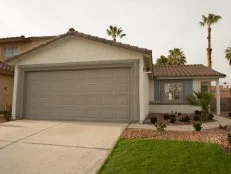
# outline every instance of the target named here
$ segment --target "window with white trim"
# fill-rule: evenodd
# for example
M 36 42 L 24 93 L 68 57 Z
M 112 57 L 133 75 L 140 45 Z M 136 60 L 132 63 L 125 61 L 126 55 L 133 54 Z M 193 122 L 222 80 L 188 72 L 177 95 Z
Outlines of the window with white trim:
M 183 83 L 178 83 L 179 82 L 175 83 L 164 83 L 164 100 L 165 102 L 172 101 L 183 101 Z
M 4 48 L 4 58 L 10 57 L 18 54 L 18 48 L 16 47 L 6 47 L 8 48 Z

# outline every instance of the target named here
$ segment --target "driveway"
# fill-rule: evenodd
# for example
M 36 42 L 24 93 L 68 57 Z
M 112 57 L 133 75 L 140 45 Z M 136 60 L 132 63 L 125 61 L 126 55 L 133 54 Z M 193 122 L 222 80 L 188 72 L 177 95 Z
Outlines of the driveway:
M 59 174 L 94 173 L 98 170 L 113 147 L 122 132 L 127 125 L 128 124 L 122 123 L 72 122 L 41 121 L 24 120 L 0 123 L 0 172 L 6 174 L 48 174 L 52 173 Z

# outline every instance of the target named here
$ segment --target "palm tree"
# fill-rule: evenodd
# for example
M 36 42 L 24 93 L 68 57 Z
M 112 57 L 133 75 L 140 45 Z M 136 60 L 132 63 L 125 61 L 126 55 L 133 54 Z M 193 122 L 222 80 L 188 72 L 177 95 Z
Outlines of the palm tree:
M 229 65 L 231 65 L 231 47 L 228 47 L 225 51 L 226 56 L 225 54 L 225 56 L 228 61 L 229 61 Z
M 208 42 L 207 54 L 208 60 L 208 67 L 212 68 L 212 55 L 211 40 L 211 26 L 215 24 L 221 20 L 222 18 L 221 16 L 213 14 L 208 14 L 208 16 L 202 15 L 202 21 L 198 23 L 203 27 L 208 27 L 208 38 L 207 36 Z
M 162 55 L 161 55 L 159 59 L 157 59 L 156 64 L 157 65 L 167 65 L 168 63 L 168 58 Z
M 118 36 L 121 38 L 125 37 L 127 35 L 123 33 L 123 29 L 120 27 L 119 29 L 117 26 L 113 26 L 111 24 L 107 30 L 106 30 L 109 37 L 110 35 L 115 42 Z
M 171 50 L 169 50 L 168 60 L 168 64 L 171 65 L 185 65 L 183 64 L 187 63 L 186 58 L 183 51 L 181 50 L 183 49 L 175 48 Z

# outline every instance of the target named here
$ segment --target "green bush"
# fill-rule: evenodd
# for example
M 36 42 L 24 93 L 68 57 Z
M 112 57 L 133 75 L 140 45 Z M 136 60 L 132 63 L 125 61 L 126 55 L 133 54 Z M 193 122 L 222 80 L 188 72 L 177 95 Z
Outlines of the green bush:
M 161 122 L 159 123 L 155 123 L 154 126 L 156 127 L 157 131 L 164 131 L 164 130 L 167 126 L 165 123 Z
M 171 117 L 170 118 L 170 123 L 174 124 L 176 122 L 176 118 L 177 117 L 173 116 Z
M 200 131 L 202 128 L 202 123 L 198 122 L 197 122 L 193 124 L 193 126 L 196 131 Z
M 202 112 L 198 110 L 196 110 L 193 112 L 197 115 L 201 115 Z
M 170 115 L 168 114 L 164 114 L 164 119 L 166 120 L 170 119 Z
M 157 118 L 155 116 L 151 116 L 153 117 L 150 117 L 150 121 L 153 125 L 154 124 L 157 122 Z
M 227 135 L 227 137 L 229 145 L 231 145 L 231 133 L 230 131 Z
M 187 116 L 185 116 L 181 118 L 178 120 L 181 122 L 190 122 L 190 118 Z
M 178 112 L 179 117 L 181 114 L 182 116 L 181 112 Z

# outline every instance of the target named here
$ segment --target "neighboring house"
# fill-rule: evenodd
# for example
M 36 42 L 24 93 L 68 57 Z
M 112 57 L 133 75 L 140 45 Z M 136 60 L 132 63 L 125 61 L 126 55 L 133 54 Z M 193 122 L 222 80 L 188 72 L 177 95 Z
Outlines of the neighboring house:
M 47 41 L 55 37 L 56 36 L 42 36 L 30 37 L 26 37 L 23 35 L 19 37 L 12 37 L 0 38 L 0 61 L 4 61 L 6 58 L 11 57 L 20 53 L 31 48 Z
M 224 84 L 220 86 L 220 90 L 221 106 L 221 111 L 231 111 L 231 93 L 229 89 L 229 87 L 225 82 Z M 210 90 L 212 94 L 213 93 L 215 97 L 215 98 L 214 102 L 211 105 L 211 110 L 216 110 L 216 105 L 215 103 L 217 94 L 216 96 L 216 88 L 215 86 L 211 86 Z
M 218 82 L 221 77 L 226 76 L 202 65 L 184 66 L 179 66 L 179 70 L 176 66 L 157 67 L 152 65 L 152 51 L 147 49 L 129 45 L 89 35 L 75 31 L 69 30 L 68 32 L 52 39 L 40 45 L 7 59 L 10 64 L 15 65 L 15 77 L 13 101 L 13 117 L 33 119 L 68 120 L 102 121 L 117 122 L 143 121 L 150 112 L 161 112 L 165 106 L 165 112 L 172 110 L 180 112 L 179 105 L 183 109 L 190 106 L 184 104 L 183 99 L 186 94 L 191 94 L 193 89 L 200 89 L 202 85 L 214 80 Z M 170 71 L 174 68 L 177 72 L 184 68 L 183 73 L 189 74 L 175 74 Z M 171 73 L 163 76 L 163 72 L 169 72 Z M 197 71 L 202 73 L 198 74 L 190 74 Z M 193 112 L 193 108 L 184 111 Z M 174 91 L 170 98 L 170 90 Z M 169 104 L 174 105 L 171 110 Z M 162 94 L 161 90 L 169 95 Z M 179 99 L 176 104 L 175 99 Z M 169 102 L 164 100 L 168 98 Z M 189 70 L 193 71 L 188 73 Z
M 14 67 L 6 64 L 0 61 L 0 111 L 2 110 L 4 106 L 13 104 L 12 103 L 13 89 L 14 77 L 13 79 L 14 73 Z
M 22 36 L 18 37 L 14 37 L 0 38 L 0 110 L 3 105 L 7 105 L 12 104 L 13 84 L 14 69 L 12 66 L 8 65 L 5 63 L 3 63 L 6 58 L 11 57 L 31 48 L 55 37 L 56 36 L 48 36 L 30 37 L 26 38 L 25 36 Z

